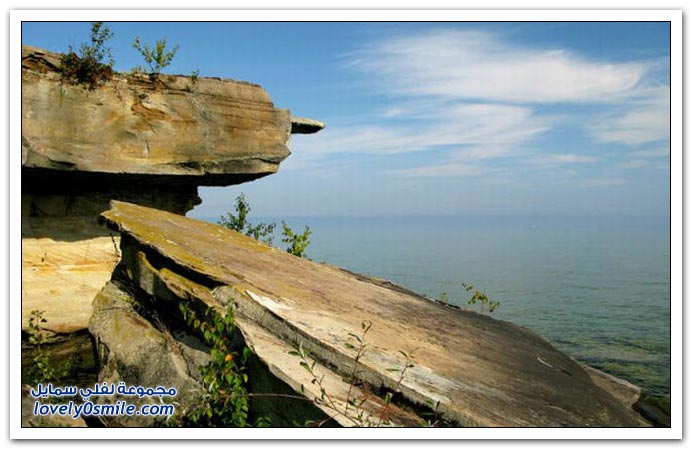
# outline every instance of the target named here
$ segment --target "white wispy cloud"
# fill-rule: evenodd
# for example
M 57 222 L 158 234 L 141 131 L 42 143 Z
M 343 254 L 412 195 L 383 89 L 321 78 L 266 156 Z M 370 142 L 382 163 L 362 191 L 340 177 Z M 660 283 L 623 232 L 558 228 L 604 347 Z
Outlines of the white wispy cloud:
M 628 154 L 631 159 L 616 164 L 616 168 L 627 169 L 641 169 L 648 168 L 668 170 L 670 167 L 670 162 L 668 158 L 670 155 L 670 149 L 667 147 L 660 147 L 658 148 L 645 150 L 635 151 Z
M 301 141 L 296 150 L 306 157 L 340 153 L 345 154 L 370 154 L 387 155 L 429 150 L 442 147 L 455 152 L 456 158 L 477 159 L 485 159 L 499 156 L 506 153 L 508 149 L 525 142 L 549 128 L 547 121 L 535 115 L 531 109 L 523 106 L 491 104 L 461 103 L 431 108 L 427 111 L 418 110 L 416 114 L 424 114 L 425 118 L 401 121 L 393 121 L 383 124 L 370 124 L 328 127 L 323 131 L 307 140 Z
M 660 147 L 658 148 L 643 150 L 635 151 L 629 154 L 633 157 L 640 158 L 649 158 L 670 157 L 670 147 Z
M 535 49 L 516 46 L 490 33 L 477 31 L 437 30 L 422 34 L 387 39 L 350 54 L 349 66 L 369 72 L 381 80 L 381 86 L 397 94 L 529 103 L 582 102 L 603 102 L 619 97 L 634 89 L 653 64 L 645 62 L 617 63 L 590 60 L 563 49 Z
M 650 161 L 640 159 L 636 159 L 616 164 L 616 167 L 624 169 L 636 169 L 647 168 L 652 165 Z
M 591 156 L 575 154 L 576 153 L 568 153 L 564 154 L 550 154 L 538 155 L 530 159 L 529 163 L 545 166 L 551 166 L 567 164 L 578 164 L 595 162 L 597 159 Z
M 488 168 L 468 164 L 454 163 L 445 164 L 424 166 L 408 169 L 394 170 L 390 173 L 403 176 L 426 177 L 453 176 L 466 176 L 483 174 L 488 172 Z
M 451 161 L 478 161 L 496 159 L 498 158 L 519 157 L 527 151 L 523 148 L 507 142 L 502 143 L 488 143 L 480 145 L 467 146 L 450 152 L 447 158 Z M 530 140 L 528 138 L 521 141 Z M 516 145 L 521 142 L 515 142 Z
M 615 177 L 613 178 L 589 178 L 581 180 L 584 187 L 598 188 L 607 187 L 612 187 L 624 185 L 627 181 L 623 178 Z
M 634 145 L 659 141 L 667 137 L 670 120 L 668 109 L 668 86 L 654 85 L 652 73 L 663 66 L 658 62 L 642 61 L 626 63 L 594 60 L 560 48 L 539 49 L 516 45 L 491 33 L 476 31 L 438 30 L 406 36 L 389 37 L 348 54 L 346 67 L 368 75 L 368 86 L 392 99 L 386 107 L 364 114 L 363 119 L 342 125 L 333 122 L 321 133 L 294 146 L 305 160 L 317 160 L 338 154 L 392 155 L 417 152 L 429 152 L 416 160 L 417 166 L 387 172 L 409 176 L 467 176 L 490 171 L 493 159 L 515 159 L 505 170 L 518 166 L 540 169 L 598 162 L 599 158 L 585 154 L 558 152 L 550 153 L 531 146 L 537 137 L 556 127 L 580 125 L 597 141 Z M 598 106 L 598 113 L 586 118 L 564 108 L 574 104 Z M 624 182 L 621 178 L 583 180 L 585 186 L 604 187 Z M 546 104 L 563 108 L 550 115 L 538 112 Z M 635 155 L 631 158 L 637 160 L 655 156 Z
M 670 112 L 669 87 L 664 87 L 659 89 L 646 91 L 647 96 L 624 102 L 616 112 L 599 117 L 598 123 L 592 126 L 592 132 L 598 141 L 602 142 L 623 143 L 629 145 L 637 145 L 664 140 L 669 137 L 670 129 Z
M 590 163 L 598 160 L 594 157 L 574 154 L 541 154 L 537 155 L 526 150 L 522 151 L 510 151 L 510 147 L 504 146 L 494 147 L 473 147 L 455 152 L 447 158 L 445 163 L 425 165 L 408 169 L 393 170 L 389 173 L 407 176 L 420 176 L 424 177 L 443 176 L 459 176 L 484 175 L 493 172 L 498 172 L 499 169 L 476 163 L 488 159 L 503 157 L 522 157 L 521 165 L 541 169 L 554 168 L 561 165 Z

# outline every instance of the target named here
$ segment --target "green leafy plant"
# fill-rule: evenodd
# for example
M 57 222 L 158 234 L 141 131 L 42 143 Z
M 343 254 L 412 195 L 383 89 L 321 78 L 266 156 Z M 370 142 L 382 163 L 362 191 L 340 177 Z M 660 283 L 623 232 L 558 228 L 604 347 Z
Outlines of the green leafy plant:
M 235 213 L 228 212 L 225 216 L 221 216 L 218 224 L 230 229 L 244 234 L 270 245 L 273 243 L 273 239 L 276 223 L 260 223 L 254 226 L 248 219 L 251 208 L 243 193 L 236 197 L 235 208 Z M 305 252 L 310 243 L 310 236 L 312 232 L 307 225 L 302 234 L 297 234 L 282 220 L 282 242 L 289 244 L 285 251 L 291 254 L 300 257 L 306 257 Z
M 467 302 L 468 305 L 480 304 L 480 311 L 482 314 L 486 308 L 488 313 L 492 313 L 500 306 L 500 302 L 491 299 L 484 293 L 480 291 L 471 284 L 461 283 L 462 287 L 468 292 L 473 292 L 471 298 Z
M 57 364 L 52 360 L 46 349 L 48 342 L 48 333 L 44 326 L 47 321 L 44 317 L 45 311 L 39 310 L 31 310 L 28 322 L 28 341 L 31 346 L 31 350 L 30 361 L 24 382 L 34 386 L 40 383 L 44 384 L 50 382 L 59 382 L 69 375 L 77 361 L 75 357 L 60 364 L 59 368 L 56 368 Z
M 193 69 L 190 75 L 190 80 L 194 85 L 198 81 L 199 75 L 199 69 Z
M 167 424 L 200 427 L 242 427 L 251 425 L 255 427 L 266 427 L 272 424 L 268 418 L 260 417 L 252 424 L 248 423 L 248 397 L 269 397 L 305 400 L 332 411 L 331 415 L 320 421 L 305 421 L 304 426 L 319 427 L 339 416 L 345 417 L 353 426 L 364 427 L 392 426 L 388 413 L 395 394 L 399 392 L 407 371 L 413 367 L 413 353 L 399 352 L 404 358 L 404 365 L 400 368 L 389 368 L 388 372 L 400 372 L 393 390 L 387 392 L 383 398 L 384 405 L 375 413 L 366 412 L 363 406 L 368 399 L 364 396 L 356 397 L 356 386 L 359 382 L 361 360 L 367 349 L 366 336 L 373 325 L 369 322 L 361 323 L 362 334 L 349 333 L 349 341 L 343 346 L 353 352 L 353 363 L 349 377 L 349 390 L 344 404 L 339 402 L 327 391 L 323 376 L 315 371 L 316 359 L 300 344 L 297 349 L 288 354 L 300 357 L 299 365 L 310 373 L 312 383 L 319 388 L 320 394 L 312 398 L 306 397 L 305 387 L 301 385 L 302 396 L 287 394 L 263 393 L 248 393 L 245 386 L 248 381 L 245 365 L 251 353 L 248 347 L 243 348 L 238 364 L 238 353 L 230 350 L 231 333 L 234 327 L 230 306 L 224 316 L 209 308 L 202 314 L 193 311 L 188 303 L 180 303 L 180 310 L 187 324 L 199 333 L 210 348 L 211 362 L 200 370 L 205 392 L 197 402 L 183 410 L 182 414 Z M 421 422 L 427 426 L 436 426 L 443 422 L 437 410 L 438 402 L 433 410 L 423 415 L 433 417 Z
M 227 228 L 247 235 L 271 245 L 273 241 L 273 234 L 275 227 L 275 223 L 260 223 L 256 225 L 252 225 L 248 220 L 248 216 L 251 210 L 249 203 L 245 200 L 245 196 L 242 192 L 236 199 L 235 210 L 237 214 L 227 213 L 226 217 L 220 217 L 219 224 Z
M 388 412 L 395 394 L 398 393 L 407 371 L 415 366 L 413 362 L 413 353 L 399 352 L 404 358 L 404 365 L 400 368 L 393 367 L 386 370 L 390 372 L 398 372 L 399 374 L 393 390 L 386 393 L 383 399 L 384 404 L 376 414 L 368 413 L 363 407 L 367 400 L 365 396 L 357 397 L 355 393 L 359 379 L 361 360 L 367 349 L 366 337 L 372 326 L 371 322 L 366 321 L 361 323 L 361 334 L 349 333 L 349 341 L 344 344 L 345 348 L 353 352 L 351 372 L 348 379 L 349 383 L 349 388 L 345 401 L 345 405 L 341 406 L 325 387 L 324 378 L 315 371 L 316 359 L 300 344 L 296 350 L 288 353 L 300 358 L 300 366 L 310 374 L 312 384 L 319 388 L 319 395 L 312 398 L 313 403 L 334 412 L 329 417 L 321 421 L 309 421 L 305 423 L 306 426 L 319 427 L 339 416 L 343 417 L 356 427 L 374 427 L 391 426 L 392 422 L 388 416 Z M 301 384 L 301 392 L 305 395 L 305 388 Z
M 188 92 L 192 92 L 198 81 L 199 77 L 199 73 L 200 73 L 198 69 L 194 69 L 191 73 L 189 77 L 189 82 L 185 89 Z
M 210 308 L 200 315 L 186 303 L 180 303 L 180 310 L 187 324 L 197 331 L 209 347 L 211 360 L 200 372 L 205 392 L 199 401 L 185 409 L 179 419 L 181 425 L 199 427 L 244 427 L 248 425 L 248 396 L 245 386 L 249 377 L 245 371 L 245 362 L 251 351 L 246 346 L 239 357 L 237 352 L 231 351 L 231 337 L 235 328 L 231 307 L 227 308 L 223 315 Z M 266 424 L 265 419 L 259 424 Z
M 176 46 L 172 49 L 167 51 L 166 48 L 167 43 L 166 39 L 157 40 L 154 46 L 150 48 L 149 44 L 142 42 L 138 35 L 133 42 L 133 46 L 142 56 L 146 65 L 148 66 L 150 74 L 156 75 L 161 73 L 161 70 L 170 65 L 180 46 Z
M 45 383 L 57 380 L 57 374 L 51 363 L 50 359 L 44 349 L 47 340 L 43 325 L 48 321 L 42 316 L 46 311 L 38 310 L 31 310 L 28 322 L 28 327 L 29 343 L 33 345 L 31 357 L 31 363 L 28 370 L 28 383 L 32 384 Z
M 461 283 L 462 288 L 467 292 L 472 292 L 471 297 L 466 302 L 467 305 L 471 305 L 480 304 L 480 313 L 493 313 L 502 304 L 498 301 L 492 300 L 484 293 L 477 289 L 471 284 Z M 449 294 L 443 290 L 439 295 L 439 298 L 434 300 L 437 302 L 448 307 L 459 309 L 461 308 L 459 306 L 449 301 Z
M 382 426 L 384 422 L 387 426 L 392 424 L 387 417 L 387 412 L 390 407 L 394 394 L 399 393 L 401 385 L 406 374 L 407 370 L 414 367 L 413 360 L 413 353 L 407 353 L 403 351 L 398 351 L 404 358 L 404 363 L 403 368 L 388 368 L 388 371 L 393 372 L 399 372 L 400 374 L 393 390 L 387 392 L 384 399 L 385 407 L 380 410 L 376 427 Z
M 73 84 L 80 84 L 91 90 L 112 79 L 114 62 L 112 57 L 110 48 L 106 47 L 106 43 L 113 35 L 109 28 L 104 26 L 102 21 L 91 23 L 90 42 L 81 44 L 79 48 L 79 56 L 70 45 L 68 53 L 62 55 L 60 69 L 63 80 Z
M 286 250 L 289 253 L 298 257 L 307 257 L 305 253 L 306 248 L 309 247 L 311 231 L 307 225 L 302 234 L 295 233 L 283 220 L 282 223 L 282 236 L 283 234 L 282 242 L 286 243 L 289 245 Z
M 451 423 L 443 419 L 442 415 L 439 411 L 440 401 L 427 400 L 426 403 L 430 407 L 430 411 L 421 412 L 421 415 L 425 420 L 423 427 L 440 427 L 445 426 L 449 427 Z

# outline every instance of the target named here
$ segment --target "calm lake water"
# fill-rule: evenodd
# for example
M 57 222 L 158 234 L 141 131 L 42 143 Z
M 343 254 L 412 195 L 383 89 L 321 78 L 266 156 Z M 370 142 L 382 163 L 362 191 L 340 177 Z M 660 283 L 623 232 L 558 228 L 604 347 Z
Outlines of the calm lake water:
M 577 359 L 641 386 L 649 393 L 667 395 L 670 391 L 670 241 L 669 222 L 640 218 L 488 217 L 388 218 L 307 218 L 286 219 L 295 231 L 307 223 L 314 232 L 307 253 L 312 260 L 325 262 L 379 278 L 384 278 L 436 299 L 444 290 L 453 304 L 464 305 L 468 296 L 461 288 L 460 282 L 470 282 L 502 304 L 493 317 L 528 327 Z M 254 221 L 273 221 L 272 217 Z

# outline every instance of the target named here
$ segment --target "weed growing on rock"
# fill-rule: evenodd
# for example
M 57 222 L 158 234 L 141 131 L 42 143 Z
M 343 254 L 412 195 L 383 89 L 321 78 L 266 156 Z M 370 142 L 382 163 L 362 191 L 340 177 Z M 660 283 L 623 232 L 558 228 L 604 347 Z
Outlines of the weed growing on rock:
M 247 392 L 245 386 L 248 380 L 244 365 L 250 351 L 246 347 L 240 356 L 231 350 L 232 333 L 235 327 L 230 306 L 223 315 L 210 308 L 201 317 L 185 303 L 180 303 L 180 310 L 187 324 L 200 334 L 205 342 L 210 348 L 210 362 L 201 371 L 202 382 L 205 391 L 199 401 L 186 409 L 179 418 L 181 424 L 185 426 L 202 427 L 246 427 L 249 409 Z M 266 424 L 263 420 L 260 424 Z
M 461 283 L 462 288 L 467 292 L 473 292 L 471 297 L 466 302 L 467 305 L 471 305 L 480 304 L 480 313 L 485 313 L 486 309 L 488 313 L 493 313 L 501 304 L 501 302 L 490 299 L 487 295 L 476 288 L 471 284 Z M 459 309 L 459 306 L 449 302 L 449 296 L 447 292 L 443 291 L 435 301 L 446 306 Z
M 197 83 L 199 76 L 199 69 L 193 69 L 190 75 L 190 80 L 193 85 L 194 85 Z
M 92 22 L 89 43 L 80 44 L 78 56 L 71 46 L 68 52 L 62 56 L 60 70 L 63 80 L 71 84 L 80 84 L 91 90 L 95 89 L 112 78 L 114 61 L 112 57 L 110 48 L 106 47 L 106 43 L 113 35 L 109 28 L 103 26 L 103 22 Z
M 68 375 L 72 369 L 74 362 L 70 361 L 64 363 L 58 368 L 55 367 L 56 364 L 52 361 L 45 348 L 48 343 L 47 331 L 44 326 L 47 321 L 44 317 L 45 311 L 39 310 L 31 310 L 28 322 L 28 341 L 32 345 L 29 368 L 23 382 L 30 385 L 45 384 L 49 382 L 58 382 Z
M 379 412 L 378 419 L 376 426 L 378 427 L 382 425 L 392 425 L 387 415 L 388 410 L 390 407 L 394 394 L 399 392 L 407 370 L 414 367 L 413 360 L 413 353 L 407 353 L 403 351 L 398 351 L 404 358 L 404 363 L 403 368 L 388 368 L 388 371 L 393 372 L 400 372 L 399 376 L 393 390 L 387 392 L 384 399 L 385 405 Z
M 365 337 L 372 324 L 368 322 L 361 323 L 362 335 L 349 334 L 354 341 L 345 343 L 345 347 L 355 352 L 349 383 L 350 383 L 345 405 L 343 408 L 339 406 L 334 398 L 327 390 L 324 383 L 324 377 L 317 374 L 315 370 L 316 361 L 304 347 L 300 344 L 296 351 L 289 352 L 289 354 L 300 357 L 300 365 L 311 375 L 311 383 L 319 388 L 321 394 L 311 399 L 316 405 L 324 407 L 335 413 L 323 421 L 309 421 L 304 424 L 310 427 L 320 427 L 337 416 L 342 416 L 348 419 L 356 427 L 372 427 L 374 423 L 364 409 L 363 405 L 366 401 L 365 397 L 358 398 L 354 397 L 354 390 L 358 377 L 358 366 L 367 346 L 365 342 Z M 305 387 L 301 385 L 301 393 L 305 394 Z
M 42 316 L 45 312 L 41 310 L 31 310 L 28 325 L 29 342 L 33 347 L 31 358 L 31 364 L 28 371 L 28 376 L 27 383 L 32 384 L 44 383 L 57 380 L 57 375 L 54 368 L 51 366 L 50 359 L 43 349 L 46 342 L 46 337 L 43 325 L 48 321 Z
M 161 70 L 170 65 L 180 46 L 176 46 L 172 49 L 168 51 L 166 49 L 167 42 L 165 38 L 161 40 L 157 40 L 154 46 L 150 47 L 148 43 L 143 43 L 138 35 L 133 43 L 133 48 L 139 51 L 149 69 L 150 74 L 157 75 L 161 73 Z
M 276 223 L 260 223 L 256 225 L 252 225 L 248 219 L 251 208 L 243 193 L 236 197 L 235 214 L 228 212 L 226 216 L 220 217 L 219 224 L 227 228 L 244 234 L 270 245 L 273 243 L 273 235 L 276 227 Z M 302 234 L 295 233 L 286 223 L 282 221 L 282 242 L 289 244 L 286 251 L 291 254 L 300 257 L 306 257 L 305 251 L 310 243 L 310 236 L 312 232 L 307 225 Z
M 259 417 L 255 423 L 248 423 L 249 406 L 247 401 L 251 397 L 272 397 L 305 400 L 334 413 L 320 421 L 305 421 L 304 426 L 320 427 L 339 416 L 343 417 L 355 427 L 380 427 L 393 425 L 388 413 L 395 394 L 400 392 L 400 388 L 408 370 L 414 367 L 413 354 L 400 351 L 405 363 L 399 368 L 388 368 L 389 372 L 399 372 L 393 389 L 382 397 L 384 405 L 375 413 L 368 411 L 363 407 L 367 400 L 365 396 L 356 396 L 356 387 L 359 383 L 361 360 L 367 349 L 366 336 L 372 325 L 369 321 L 361 323 L 362 334 L 349 333 L 349 342 L 344 343 L 345 348 L 353 352 L 353 363 L 348 377 L 349 387 L 345 403 L 335 398 L 327 389 L 323 376 L 315 371 L 316 359 L 300 344 L 296 350 L 288 353 L 301 358 L 299 363 L 310 375 L 312 384 L 319 388 L 319 395 L 312 398 L 306 396 L 305 386 L 301 385 L 302 396 L 287 394 L 261 393 L 248 393 L 246 387 L 248 380 L 245 365 L 252 352 L 245 346 L 240 356 L 231 350 L 231 335 L 234 329 L 233 318 L 230 307 L 223 316 L 212 309 L 208 309 L 201 315 L 191 309 L 188 303 L 180 303 L 180 310 L 187 324 L 200 334 L 210 349 L 211 362 L 200 370 L 204 391 L 199 401 L 183 410 L 181 415 L 169 422 L 168 426 L 214 427 L 266 427 L 272 425 L 268 418 Z M 426 426 L 438 426 L 442 421 L 437 411 L 438 402 L 431 411 L 420 414 L 423 418 L 430 417 L 421 423 Z
M 327 391 L 324 381 L 324 376 L 318 374 L 315 370 L 316 361 L 306 349 L 300 344 L 296 350 L 288 353 L 300 358 L 300 366 L 310 374 L 312 384 L 319 388 L 320 394 L 312 398 L 313 403 L 334 412 L 327 419 L 320 421 L 309 421 L 304 424 L 311 427 L 320 427 L 330 420 L 334 419 L 338 416 L 345 418 L 355 427 L 376 427 L 391 426 L 392 422 L 388 414 L 394 395 L 399 392 L 407 371 L 415 366 L 413 362 L 413 353 L 399 352 L 404 358 L 403 368 L 389 368 L 388 372 L 398 372 L 399 374 L 393 390 L 386 393 L 383 399 L 384 404 L 377 413 L 371 413 L 367 411 L 363 407 L 367 400 L 364 396 L 357 397 L 355 393 L 359 379 L 361 360 L 367 349 L 366 336 L 373 324 L 367 321 L 361 323 L 362 334 L 349 333 L 349 341 L 344 344 L 345 348 L 353 352 L 353 363 L 349 377 L 349 387 L 344 406 L 340 406 L 334 396 Z M 427 420 L 428 425 L 437 425 L 438 421 Z M 305 394 L 305 388 L 301 384 L 301 393 Z M 440 416 L 434 412 L 429 415 Z
M 273 234 L 275 227 L 275 223 L 260 223 L 254 226 L 249 222 L 248 218 L 251 208 L 242 192 L 236 199 L 235 209 L 236 215 L 228 212 L 226 217 L 220 217 L 219 224 L 227 228 L 247 235 L 271 245 L 273 241 Z
M 444 420 L 441 413 L 439 412 L 440 400 L 436 401 L 428 400 L 427 403 L 430 408 L 430 411 L 422 412 L 421 415 L 425 420 L 423 427 L 442 427 L 444 426 L 449 427 L 450 423 Z
M 307 225 L 302 234 L 295 233 L 283 220 L 282 223 L 282 236 L 283 234 L 282 242 L 289 244 L 286 250 L 288 253 L 298 257 L 307 257 L 305 253 L 306 248 L 309 247 L 311 231 Z
M 194 89 L 198 81 L 199 77 L 199 71 L 200 70 L 196 69 L 191 72 L 191 73 L 189 77 L 189 82 L 185 89 L 188 92 L 193 92 Z
M 356 344 L 349 342 L 345 343 L 345 347 L 354 352 L 352 371 L 349 380 L 349 389 L 344 414 L 348 414 L 349 406 L 352 406 L 356 409 L 361 406 L 363 399 L 359 400 L 362 402 L 357 403 L 355 398 L 353 398 L 353 389 L 357 381 L 359 372 L 358 368 L 359 366 L 360 360 L 365 352 L 367 345 L 365 341 L 366 335 L 372 326 L 371 322 L 367 321 L 361 323 L 362 333 L 360 336 L 349 332 L 349 336 L 354 339 Z M 357 414 L 361 415 L 362 413 Z
M 471 284 L 461 283 L 462 287 L 468 292 L 473 292 L 471 298 L 467 302 L 468 305 L 480 304 L 480 312 L 484 314 L 484 309 L 487 309 L 488 313 L 492 313 L 500 306 L 500 302 L 492 300 L 484 293 L 480 291 Z

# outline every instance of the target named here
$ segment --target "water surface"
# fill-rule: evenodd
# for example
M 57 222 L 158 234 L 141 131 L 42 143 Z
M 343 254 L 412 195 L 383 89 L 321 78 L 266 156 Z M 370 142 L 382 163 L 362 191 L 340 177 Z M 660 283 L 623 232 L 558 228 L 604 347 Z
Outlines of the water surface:
M 468 296 L 461 288 L 461 282 L 470 282 L 502 304 L 492 316 L 528 327 L 577 359 L 639 385 L 651 394 L 670 394 L 670 236 L 668 222 L 639 217 L 616 218 L 532 217 L 449 217 L 325 218 L 305 217 L 285 220 L 297 231 L 306 223 L 313 229 L 312 242 L 307 251 L 308 257 L 372 276 L 386 279 L 431 297 L 438 297 L 441 291 L 448 292 L 450 302 L 464 306 Z M 274 244 L 282 246 L 278 237 Z

